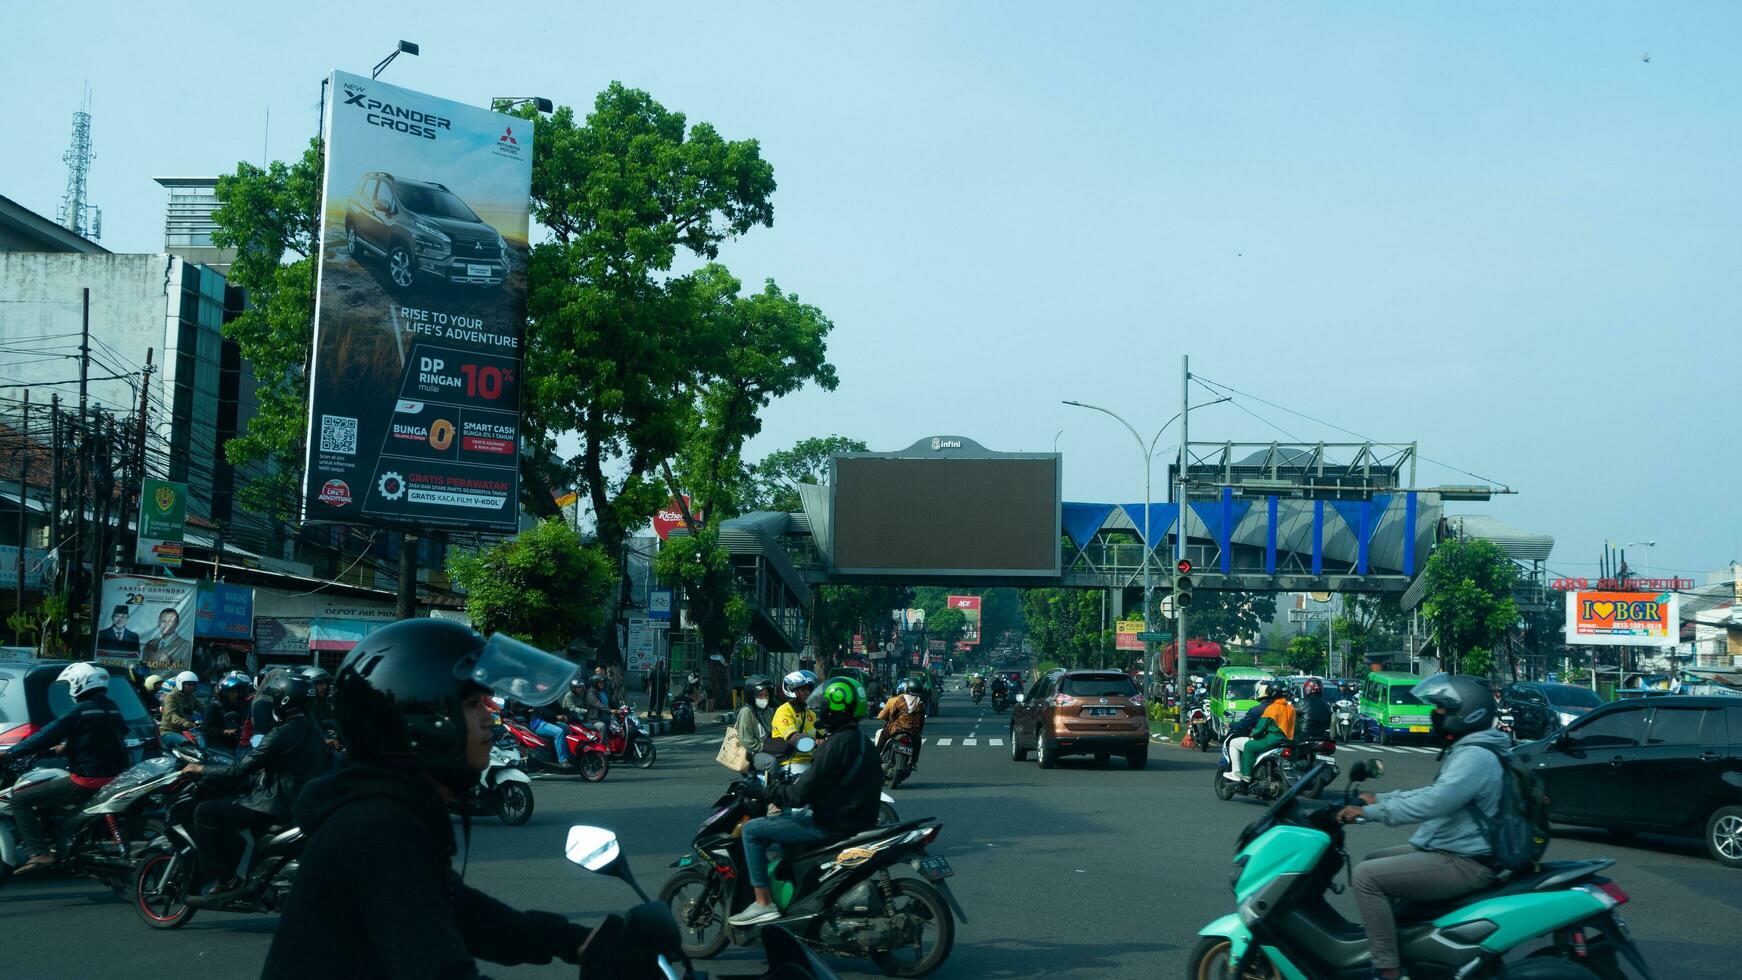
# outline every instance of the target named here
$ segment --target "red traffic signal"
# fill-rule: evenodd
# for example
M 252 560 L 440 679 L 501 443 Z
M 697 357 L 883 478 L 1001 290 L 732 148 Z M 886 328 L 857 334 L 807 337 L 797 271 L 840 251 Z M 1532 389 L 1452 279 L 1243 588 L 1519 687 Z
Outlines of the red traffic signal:
M 1189 559 L 1181 559 L 1176 563 L 1176 568 L 1179 574 L 1184 575 L 1190 574 L 1193 569 L 1193 565 Z

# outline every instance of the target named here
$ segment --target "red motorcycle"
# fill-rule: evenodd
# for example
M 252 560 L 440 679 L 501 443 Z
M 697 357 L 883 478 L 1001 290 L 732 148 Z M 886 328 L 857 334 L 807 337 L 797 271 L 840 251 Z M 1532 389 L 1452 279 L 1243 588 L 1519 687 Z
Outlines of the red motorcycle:
M 605 743 L 612 761 L 627 761 L 638 768 L 646 769 L 654 765 L 657 753 L 653 740 L 641 727 L 631 708 L 624 706 L 613 710 L 614 719 L 608 726 Z
M 522 750 L 529 771 L 579 775 L 588 782 L 601 782 L 608 774 L 610 753 L 605 742 L 593 728 L 573 723 L 562 724 L 570 761 L 567 765 L 558 763 L 552 741 L 535 732 L 522 720 L 505 715 L 501 719 L 507 737 Z

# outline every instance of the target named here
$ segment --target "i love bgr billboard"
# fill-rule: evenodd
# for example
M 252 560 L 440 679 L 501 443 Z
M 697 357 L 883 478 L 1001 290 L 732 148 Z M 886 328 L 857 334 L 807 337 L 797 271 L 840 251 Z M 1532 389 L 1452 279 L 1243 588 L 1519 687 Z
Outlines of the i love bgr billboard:
M 1680 636 L 1679 597 L 1673 593 L 1601 591 L 1583 591 L 1566 593 L 1565 642 L 1570 645 L 1656 646 L 1665 647 L 1677 645 Z
M 305 520 L 512 532 L 518 525 L 519 400 L 527 287 L 529 208 L 534 129 L 533 122 L 336 71 L 328 89 L 325 178 L 303 501 Z

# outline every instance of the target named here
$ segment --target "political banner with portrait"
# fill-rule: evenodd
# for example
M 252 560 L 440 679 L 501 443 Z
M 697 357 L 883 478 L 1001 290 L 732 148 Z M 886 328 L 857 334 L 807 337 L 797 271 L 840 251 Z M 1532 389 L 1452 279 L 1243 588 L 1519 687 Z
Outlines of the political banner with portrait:
M 110 660 L 140 660 L 160 673 L 190 669 L 193 657 L 193 641 L 196 629 L 198 582 L 138 575 L 104 574 L 102 585 L 99 628 L 95 644 L 96 658 Z

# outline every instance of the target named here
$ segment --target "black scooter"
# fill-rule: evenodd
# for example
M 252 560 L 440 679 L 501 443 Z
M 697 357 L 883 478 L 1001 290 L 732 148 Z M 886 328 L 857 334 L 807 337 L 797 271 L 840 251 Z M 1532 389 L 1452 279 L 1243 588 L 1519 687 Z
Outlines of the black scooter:
M 305 838 L 299 827 L 277 824 L 260 835 L 249 835 L 237 872 L 243 877 L 241 888 L 216 896 L 199 896 L 201 856 L 192 836 L 194 809 L 202 801 L 232 795 L 233 788 L 206 779 L 189 783 L 170 807 L 166 830 L 142 855 L 133 876 L 133 905 L 141 920 L 154 929 L 167 930 L 184 926 L 200 908 L 243 913 L 273 913 L 281 910 L 293 884 Z
M 923 977 L 943 964 L 952 949 L 956 921 L 968 920 L 946 882 L 954 873 L 946 859 L 926 853 L 943 828 L 932 818 L 919 818 L 784 855 L 770 866 L 771 891 L 783 915 L 773 923 L 793 931 L 807 946 L 838 955 L 868 958 L 889 976 Z M 740 826 L 765 812 L 765 805 L 749 781 L 735 781 L 719 799 L 686 853 L 670 866 L 678 870 L 660 891 L 659 900 L 669 907 L 681 928 L 681 952 L 693 959 L 710 959 L 730 945 L 750 945 L 764 926 L 733 926 L 728 917 L 753 902 Z M 765 772 L 777 763 L 773 756 L 760 752 L 753 765 Z M 909 864 L 919 875 L 895 877 L 894 867 Z

